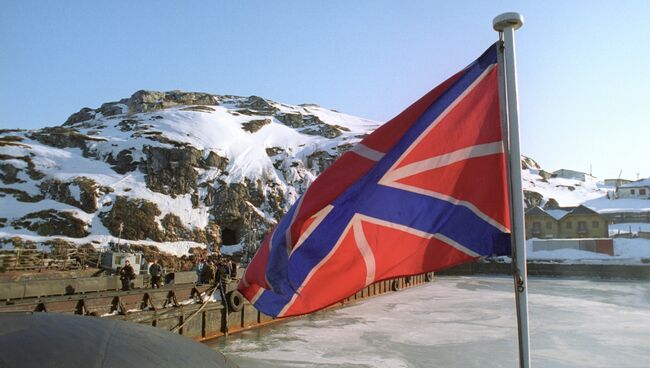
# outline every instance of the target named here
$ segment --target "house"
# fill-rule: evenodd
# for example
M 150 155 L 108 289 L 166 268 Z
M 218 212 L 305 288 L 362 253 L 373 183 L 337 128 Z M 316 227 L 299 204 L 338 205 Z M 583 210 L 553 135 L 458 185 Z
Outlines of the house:
M 606 217 L 601 215 L 585 206 L 581 205 L 574 208 L 568 208 L 556 210 L 545 210 L 539 207 L 535 207 L 526 211 L 525 216 L 525 221 L 526 239 L 533 238 L 606 238 L 609 236 L 608 231 L 608 221 Z
M 627 179 L 623 179 L 617 178 L 619 179 L 604 179 L 604 185 L 608 187 L 613 187 L 617 188 L 624 184 L 626 184 L 632 182 L 632 181 Z
M 617 188 L 616 193 L 616 197 L 619 198 L 646 199 L 650 199 L 650 178 L 646 178 L 640 180 L 623 184 Z
M 608 221 L 606 217 L 587 207 L 582 205 L 580 205 L 569 212 L 560 219 L 558 220 L 560 231 L 560 238 L 605 238 L 609 237 L 608 228 Z
M 525 215 L 525 227 L 526 239 L 533 238 L 559 238 L 559 225 L 557 219 L 549 213 L 538 206 L 526 210 Z
M 595 178 L 591 175 L 583 172 L 573 170 L 565 169 L 560 169 L 553 172 L 554 176 L 559 178 L 572 179 L 583 181 L 587 181 L 587 178 L 593 179 Z

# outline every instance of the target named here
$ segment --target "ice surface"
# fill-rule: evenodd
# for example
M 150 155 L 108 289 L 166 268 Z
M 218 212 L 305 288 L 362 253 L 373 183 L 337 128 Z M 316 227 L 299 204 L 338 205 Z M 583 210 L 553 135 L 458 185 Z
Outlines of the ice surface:
M 212 344 L 241 367 L 508 367 L 517 367 L 517 344 L 514 295 L 510 277 L 439 277 L 432 283 L 369 299 L 343 308 L 321 312 L 284 323 L 242 333 Z M 529 297 L 532 367 L 645 367 L 650 357 L 650 282 L 593 281 L 532 278 L 529 282 Z

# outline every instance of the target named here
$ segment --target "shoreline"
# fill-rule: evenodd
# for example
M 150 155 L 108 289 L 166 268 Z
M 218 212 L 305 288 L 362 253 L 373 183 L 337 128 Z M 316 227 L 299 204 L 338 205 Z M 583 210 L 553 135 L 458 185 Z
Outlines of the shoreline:
M 642 265 L 602 264 L 593 264 L 575 263 L 571 264 L 563 263 L 537 263 L 527 262 L 527 272 L 528 276 L 569 277 L 579 277 L 605 279 L 620 279 L 643 280 L 650 280 L 650 264 Z M 474 263 L 463 264 L 443 271 L 437 272 L 436 275 L 443 276 L 458 276 L 488 274 L 489 275 L 512 275 L 512 263 L 482 262 L 476 262 Z

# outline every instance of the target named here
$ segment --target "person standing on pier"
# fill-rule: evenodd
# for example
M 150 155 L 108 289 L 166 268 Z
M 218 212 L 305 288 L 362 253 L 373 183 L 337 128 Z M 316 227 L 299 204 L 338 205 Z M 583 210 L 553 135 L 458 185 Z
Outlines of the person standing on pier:
M 211 285 L 215 283 L 216 268 L 214 266 L 212 261 L 208 260 L 206 264 L 204 266 L 201 275 L 202 283 L 208 284 Z
M 135 279 L 135 273 L 133 268 L 130 264 L 130 263 L 129 259 L 125 261 L 125 265 L 124 267 L 120 269 L 120 279 L 122 283 L 122 290 L 130 290 L 131 288 L 131 280 Z
M 230 275 L 231 279 L 235 279 L 237 276 L 237 262 L 236 264 L 232 259 L 232 257 L 229 261 Z
M 204 259 L 198 259 L 196 262 L 194 269 L 196 273 L 197 277 L 197 285 L 201 285 L 202 284 L 206 282 L 203 278 L 203 270 L 206 264 Z
M 154 259 L 153 264 L 149 267 L 149 271 L 151 278 L 151 287 L 154 288 L 160 288 L 161 286 L 161 276 L 163 271 L 161 266 L 158 262 L 158 261 Z

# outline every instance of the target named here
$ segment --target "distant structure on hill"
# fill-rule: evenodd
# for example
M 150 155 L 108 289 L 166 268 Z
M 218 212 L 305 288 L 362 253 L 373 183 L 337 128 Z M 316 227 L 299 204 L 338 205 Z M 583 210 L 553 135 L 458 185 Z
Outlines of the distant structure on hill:
M 616 189 L 616 194 L 617 198 L 649 199 L 650 199 L 650 178 L 647 178 L 639 180 L 633 182 L 629 182 L 621 185 Z
M 574 208 L 566 208 L 563 210 L 545 210 L 538 206 L 527 210 L 525 214 L 525 225 L 526 239 L 534 238 L 606 238 L 609 236 L 608 231 L 608 219 L 604 216 L 592 210 L 585 206 L 581 205 Z
M 568 179 L 572 179 L 576 180 L 585 181 L 589 178 L 591 179 L 595 179 L 595 177 L 587 173 L 582 172 L 573 170 L 565 169 L 560 169 L 553 172 L 553 175 L 555 175 L 555 177 Z
M 624 184 L 632 182 L 632 181 L 627 179 L 623 179 L 617 178 L 619 179 L 604 179 L 604 185 L 608 187 L 615 187 L 617 188 Z

